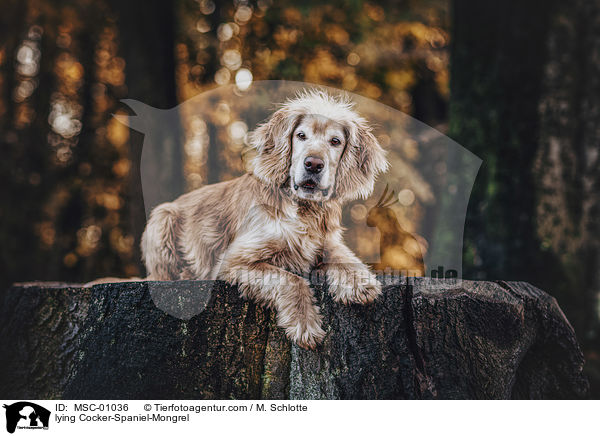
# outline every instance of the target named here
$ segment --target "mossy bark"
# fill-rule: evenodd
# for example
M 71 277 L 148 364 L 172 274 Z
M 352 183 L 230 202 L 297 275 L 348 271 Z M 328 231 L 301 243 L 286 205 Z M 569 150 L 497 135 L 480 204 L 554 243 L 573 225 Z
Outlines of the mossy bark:
M 324 289 L 314 289 L 323 314 L 327 337 L 317 351 L 307 351 L 290 344 L 276 324 L 273 312 L 241 299 L 236 288 L 222 282 L 136 282 L 98 285 L 88 289 L 65 285 L 30 284 L 14 286 L 6 292 L 0 308 L 0 352 L 2 367 L 0 373 L 0 396 L 5 398 L 38 399 L 54 398 L 77 399 L 310 399 L 531 398 L 585 398 L 588 384 L 582 374 L 583 358 L 573 330 L 553 298 L 526 283 L 453 281 L 416 279 L 412 285 L 388 283 L 380 300 L 369 306 L 335 304 Z M 166 307 L 166 300 L 181 307 Z

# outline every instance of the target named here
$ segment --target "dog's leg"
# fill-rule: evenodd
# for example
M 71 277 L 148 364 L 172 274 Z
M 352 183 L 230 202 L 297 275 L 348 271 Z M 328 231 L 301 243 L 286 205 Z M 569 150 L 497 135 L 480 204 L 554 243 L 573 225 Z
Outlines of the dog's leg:
M 278 326 L 284 328 L 288 337 L 302 347 L 312 349 L 321 342 L 325 334 L 321 326 L 321 316 L 312 291 L 304 278 L 264 262 L 236 264 L 226 260 L 222 265 L 222 269 L 219 278 L 237 284 L 243 296 L 254 300 L 265 306 L 276 309 Z
M 145 263 L 149 279 L 154 280 L 174 280 L 178 279 L 183 268 L 178 252 L 177 243 L 177 238 L 179 231 L 181 216 L 180 212 L 176 204 L 172 203 L 165 203 L 156 207 L 152 212 L 142 237 L 141 247 L 142 249 L 142 256 Z
M 325 271 L 328 288 L 334 300 L 346 304 L 355 303 L 366 304 L 375 300 L 381 293 L 381 285 L 374 274 L 356 256 L 352 251 L 339 240 L 330 240 L 326 244 L 322 269 Z

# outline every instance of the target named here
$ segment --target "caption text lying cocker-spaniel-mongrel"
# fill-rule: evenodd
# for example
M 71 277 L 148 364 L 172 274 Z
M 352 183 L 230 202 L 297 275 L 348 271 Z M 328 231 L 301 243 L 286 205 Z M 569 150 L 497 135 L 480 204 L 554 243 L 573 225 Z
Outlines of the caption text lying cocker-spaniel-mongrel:
M 306 277 L 312 268 L 322 268 L 329 290 L 335 300 L 344 303 L 369 303 L 381 293 L 381 286 L 377 279 L 344 243 L 340 221 L 343 202 L 361 197 L 366 198 L 372 192 L 376 175 L 387 168 L 385 153 L 370 130 L 366 120 L 358 115 L 347 100 L 330 96 L 323 92 L 312 91 L 303 93 L 287 102 L 251 134 L 251 143 L 257 153 L 252 165 L 252 172 L 233 180 L 203 187 L 155 208 L 150 217 L 142 239 L 142 251 L 150 279 L 159 280 L 192 279 L 222 279 L 238 285 L 242 295 L 276 310 L 278 325 L 284 329 L 289 337 L 303 347 L 314 348 L 324 337 L 319 310 Z

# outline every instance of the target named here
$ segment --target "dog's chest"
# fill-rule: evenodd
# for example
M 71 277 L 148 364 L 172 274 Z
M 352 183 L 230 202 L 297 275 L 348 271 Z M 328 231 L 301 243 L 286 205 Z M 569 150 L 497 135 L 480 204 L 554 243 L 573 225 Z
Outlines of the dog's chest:
M 307 217 L 297 213 L 297 209 L 289 209 L 284 212 L 269 216 L 265 225 L 261 230 L 264 244 L 267 248 L 266 253 L 270 262 L 283 268 L 295 271 L 305 271 L 316 262 L 317 256 L 322 253 L 324 237 L 324 233 L 311 217 Z
M 321 235 L 316 232 L 314 228 L 296 216 L 297 217 L 282 219 L 278 228 L 278 239 L 284 242 L 283 249 L 289 251 L 291 255 L 304 258 L 308 262 L 312 261 L 321 247 L 323 239 Z

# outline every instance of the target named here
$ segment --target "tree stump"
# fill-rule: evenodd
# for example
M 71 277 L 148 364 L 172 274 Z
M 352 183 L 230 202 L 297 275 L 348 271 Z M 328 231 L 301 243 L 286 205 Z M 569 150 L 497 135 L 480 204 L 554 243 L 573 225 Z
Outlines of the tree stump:
M 554 298 L 524 282 L 480 282 L 427 279 L 414 279 L 410 285 L 391 279 L 385 283 L 383 296 L 370 306 L 336 304 L 321 286 L 314 287 L 328 336 L 316 351 L 303 350 L 290 343 L 276 326 L 273 312 L 241 299 L 235 287 L 223 282 L 186 281 L 168 282 L 127 282 L 97 285 L 89 289 L 76 285 L 40 283 L 17 284 L 3 294 L 0 306 L 0 397 L 24 399 L 473 399 L 586 398 L 588 385 L 582 373 L 583 357 L 572 328 Z

